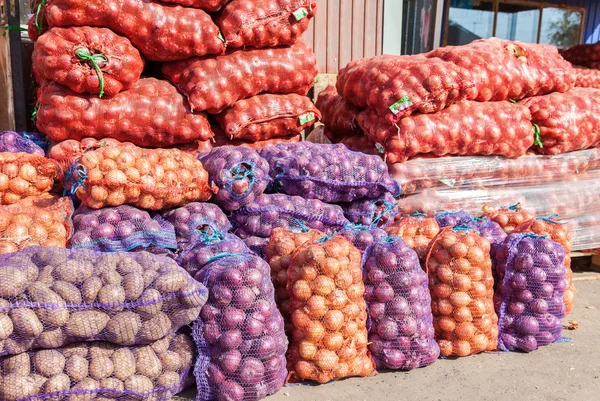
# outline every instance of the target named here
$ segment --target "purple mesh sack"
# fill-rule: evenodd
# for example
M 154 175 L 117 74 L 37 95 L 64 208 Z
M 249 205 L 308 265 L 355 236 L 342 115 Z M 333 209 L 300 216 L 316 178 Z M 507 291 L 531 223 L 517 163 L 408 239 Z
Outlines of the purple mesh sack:
M 218 206 L 209 203 L 193 202 L 185 206 L 169 210 L 162 213 L 163 217 L 174 225 L 177 241 L 178 249 L 181 250 L 190 243 L 192 238 L 196 238 L 200 235 L 201 231 L 211 227 L 215 230 L 223 233 L 228 232 L 231 228 L 231 224 L 225 215 Z
M 234 233 L 243 239 L 253 236 L 266 238 L 270 237 L 272 230 L 278 227 L 288 228 L 296 222 L 303 222 L 307 228 L 313 228 L 326 233 L 330 233 L 342 227 L 349 222 L 344 216 L 341 207 L 324 203 L 316 199 L 306 199 L 301 197 L 282 194 L 263 194 L 247 206 L 233 213 L 230 219 L 234 228 Z
M 69 247 L 73 249 L 86 248 L 96 251 L 109 252 L 121 252 L 143 250 L 151 252 L 157 248 L 167 248 L 176 249 L 177 245 L 174 228 L 172 224 L 156 214 L 152 219 L 149 213 L 128 205 L 100 209 L 90 209 L 81 205 L 76 211 L 73 218 L 74 233 L 69 242 Z
M 383 160 L 379 157 L 349 150 L 343 144 L 317 144 L 309 142 L 292 143 L 280 144 L 264 148 L 261 152 L 261 156 L 269 161 L 270 169 L 270 174 L 273 180 L 273 187 L 276 191 L 331 203 L 350 202 L 364 198 L 375 198 L 389 191 L 395 197 L 400 195 L 400 185 L 390 177 L 387 166 Z
M 119 346 L 105 342 L 76 343 L 61 348 L 33 351 L 17 355 L 0 358 L 0 363 L 4 368 L 2 385 L 0 387 L 0 399 L 7 401 L 38 401 L 45 400 L 54 401 L 129 400 L 168 401 L 176 394 L 193 383 L 192 368 L 194 353 L 194 345 L 190 337 L 184 334 L 172 334 L 149 345 L 129 347 Z
M 375 242 L 383 241 L 387 236 L 386 232 L 380 229 L 358 224 L 348 223 L 345 227 L 336 233 L 338 233 L 350 241 L 362 254 Z
M 435 338 L 427 274 L 421 268 L 417 254 L 398 237 L 388 237 L 383 242 L 376 242 L 365 252 L 364 259 L 363 275 L 365 283 L 365 292 L 364 297 L 367 303 L 370 321 L 369 328 L 369 349 L 378 368 L 384 368 L 408 370 L 432 364 L 439 356 L 440 350 Z
M 398 202 L 390 193 L 386 193 L 374 199 L 363 199 L 354 201 L 347 204 L 341 205 L 344 211 L 344 214 L 348 220 L 354 223 L 369 226 L 384 228 L 394 221 L 395 216 L 399 214 Z
M 276 392 L 282 387 L 287 377 L 286 360 L 285 355 L 288 343 L 284 330 L 283 319 L 274 301 L 274 288 L 270 278 L 270 270 L 265 261 L 254 255 L 227 254 L 216 255 L 213 261 L 206 266 L 194 277 L 209 288 L 210 297 L 193 326 L 193 336 L 203 363 L 196 365 L 194 372 L 198 388 L 197 401 L 215 400 L 220 401 L 256 401 Z M 208 365 L 206 361 L 207 350 L 210 359 Z
M 107 341 L 121 345 L 134 345 L 147 344 L 162 338 L 195 320 L 207 298 L 207 289 L 191 277 L 171 259 L 145 252 L 125 253 L 104 253 L 83 249 L 73 250 L 61 248 L 32 246 L 15 253 L 0 255 L 0 324 L 3 329 L 0 356 L 20 353 L 37 348 L 57 348 L 73 342 L 88 341 Z
M 436 213 L 435 218 L 440 228 L 441 229 L 445 227 L 453 227 L 461 224 L 467 225 L 473 221 L 473 216 L 468 213 L 464 211 L 445 211 Z
M 527 353 L 561 339 L 562 327 L 561 321 L 566 311 L 563 301 L 564 291 L 566 287 L 564 262 L 565 251 L 559 244 L 549 239 L 532 234 L 510 234 L 497 253 L 497 265 L 499 284 L 494 298 L 499 318 L 499 349 L 506 351 L 522 350 Z
M 217 186 L 219 190 L 213 197 L 213 201 L 225 210 L 234 211 L 248 204 L 264 192 L 269 182 L 269 164 L 255 150 L 240 146 L 222 146 L 214 149 L 206 155 L 200 158 L 203 166 L 209 174 L 209 181 Z
M 38 154 L 45 157 L 45 151 L 33 141 L 22 136 L 15 132 L 11 131 L 5 131 L 0 134 L 0 152 L 8 152 L 17 153 L 22 152 L 32 154 Z
M 270 238 L 266 238 L 254 236 L 250 236 L 252 237 L 245 238 L 243 241 L 251 250 L 253 252 L 260 257 L 264 259 L 266 246 L 268 245 Z
M 496 258 L 496 253 L 498 249 L 503 243 L 507 236 L 505 232 L 499 224 L 486 218 L 475 218 L 465 225 L 479 232 L 479 234 L 490 242 L 490 254 L 493 264 Z

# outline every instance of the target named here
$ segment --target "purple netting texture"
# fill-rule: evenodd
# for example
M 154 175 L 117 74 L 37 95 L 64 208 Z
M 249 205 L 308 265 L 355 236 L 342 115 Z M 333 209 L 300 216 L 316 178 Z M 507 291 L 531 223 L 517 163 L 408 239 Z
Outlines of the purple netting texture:
M 196 367 L 194 371 L 198 387 L 197 401 L 256 401 L 276 392 L 283 386 L 287 376 L 285 355 L 288 343 L 284 330 L 283 319 L 274 301 L 274 289 L 270 277 L 270 269 L 265 261 L 254 255 L 242 255 L 227 254 L 219 256 L 196 275 L 196 279 L 204 283 L 209 289 L 210 297 L 193 326 L 193 331 L 199 353 L 203 358 L 208 350 L 210 357 L 209 367 Z
M 477 218 L 468 223 L 467 226 L 479 232 L 479 234 L 490 242 L 490 256 L 492 259 L 492 263 L 495 263 L 496 255 L 498 249 L 503 243 L 507 236 L 506 232 L 502 228 L 499 224 L 486 218 Z
M 298 195 L 312 199 L 318 199 L 329 203 L 348 202 L 364 198 L 375 198 L 389 191 L 394 196 L 400 196 L 400 185 L 390 177 L 387 166 L 383 160 L 379 157 L 349 150 L 343 144 L 317 144 L 309 142 L 299 142 L 288 144 L 280 144 L 264 148 L 261 152 L 261 156 L 268 160 L 274 189 L 291 195 Z
M 445 211 L 435 214 L 435 219 L 441 229 L 445 227 L 453 227 L 458 225 L 463 224 L 467 225 L 473 221 L 473 216 L 466 212 L 462 211 Z
M 135 400 L 168 401 L 176 394 L 190 385 L 194 381 L 191 375 L 194 353 L 194 345 L 190 337 L 184 334 L 172 334 L 149 345 L 130 347 L 119 346 L 105 342 L 76 343 L 60 348 L 34 351 L 0 358 L 0 364 L 4 368 L 0 390 L 0 398 L 4 401 L 80 401 Z
M 336 232 L 350 241 L 362 254 L 367 250 L 369 246 L 376 242 L 383 241 L 387 236 L 386 232 L 381 229 L 357 224 L 349 223 L 341 230 Z
M 421 268 L 417 254 L 404 243 L 400 238 L 388 237 L 387 241 L 374 243 L 367 251 L 364 257 L 363 275 L 365 282 L 365 292 L 364 297 L 368 306 L 370 320 L 369 337 L 369 347 L 378 368 L 400 369 L 407 370 L 432 364 L 439 356 L 440 350 L 435 338 L 427 274 Z
M 207 289 L 193 279 L 171 259 L 145 252 L 125 253 L 100 253 L 85 249 L 72 250 L 62 248 L 33 246 L 15 253 L 0 255 L 0 324 L 2 330 L 0 355 L 18 354 L 36 348 L 56 348 L 78 341 L 107 341 L 121 345 L 135 345 L 151 343 L 194 321 L 197 317 L 208 296 Z
M 497 253 L 497 266 L 499 282 L 498 289 L 495 294 L 495 304 L 498 309 L 499 321 L 499 349 L 506 351 L 520 350 L 527 353 L 561 339 L 562 327 L 561 321 L 566 311 L 563 301 L 564 291 L 566 287 L 564 262 L 565 251 L 559 244 L 549 239 L 532 234 L 510 234 Z
M 45 157 L 45 151 L 33 141 L 22 136 L 15 132 L 11 131 L 5 131 L 0 134 L 0 152 L 8 152 L 17 153 L 21 152 L 33 154 L 38 154 Z
M 327 204 L 315 199 L 307 199 L 297 196 L 291 196 L 283 194 L 263 194 L 250 204 L 234 213 L 230 218 L 234 228 L 234 233 L 243 239 L 252 236 L 268 238 L 274 228 L 281 227 L 286 228 L 297 225 L 293 223 L 303 223 L 306 228 L 313 228 L 328 233 L 332 232 L 343 227 L 348 221 L 344 216 L 340 206 Z
M 152 253 L 154 247 L 177 249 L 177 244 L 173 225 L 158 215 L 152 218 L 148 212 L 128 205 L 98 209 L 90 209 L 81 205 L 76 211 L 73 218 L 74 233 L 69 242 L 69 247 L 73 249 L 86 248 L 96 251 L 109 252 L 121 252 L 144 249 Z
M 209 182 L 214 183 L 219 189 L 213 198 L 214 202 L 226 210 L 235 211 L 248 204 L 264 192 L 270 180 L 269 175 L 269 163 L 254 150 L 245 147 L 231 146 L 223 146 L 214 149 L 200 159 L 209 176 Z
M 253 252 L 260 257 L 264 259 L 266 246 L 268 245 L 270 238 L 268 237 L 266 238 L 254 236 L 250 236 L 252 237 L 245 238 L 243 241 L 251 250 Z
M 163 213 L 162 216 L 174 225 L 177 241 L 179 251 L 184 248 L 191 242 L 193 238 L 196 238 L 204 231 L 210 228 L 223 233 L 228 232 L 231 228 L 231 224 L 220 208 L 214 204 L 198 202 L 192 202 L 185 206 L 169 210 Z
M 251 253 L 251 251 L 244 242 L 238 237 L 229 233 L 226 234 L 216 233 L 214 237 L 209 238 L 205 240 L 198 240 L 183 251 L 179 256 L 178 263 L 192 276 L 205 267 L 216 255 L 226 253 L 233 253 L 240 254 Z
M 394 221 L 395 216 L 399 214 L 398 202 L 390 193 L 386 193 L 374 199 L 363 199 L 341 205 L 344 210 L 344 214 L 348 220 L 354 223 L 382 228 L 387 226 Z

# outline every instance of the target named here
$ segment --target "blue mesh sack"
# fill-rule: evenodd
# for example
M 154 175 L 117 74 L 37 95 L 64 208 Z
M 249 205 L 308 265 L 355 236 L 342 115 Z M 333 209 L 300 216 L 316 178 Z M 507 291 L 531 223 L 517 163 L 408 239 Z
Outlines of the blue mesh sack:
M 341 205 L 344 210 L 344 214 L 348 220 L 354 223 L 381 228 L 385 228 L 394 221 L 395 216 L 399 215 L 398 202 L 390 193 L 386 193 L 376 198 L 370 199 L 362 199 Z
M 32 140 L 25 137 L 15 132 L 11 131 L 5 131 L 0 134 L 0 152 L 8 152 L 17 153 L 21 152 L 40 155 L 45 157 L 45 150 L 37 144 Z
M 387 166 L 383 160 L 379 157 L 349 150 L 343 144 L 315 144 L 308 141 L 288 144 L 280 144 L 264 148 L 261 152 L 261 156 L 269 162 L 271 176 L 273 180 L 273 187 L 276 191 L 312 199 L 318 199 L 328 203 L 349 202 L 364 198 L 376 198 L 389 191 L 394 197 L 400 196 L 400 185 L 390 177 Z

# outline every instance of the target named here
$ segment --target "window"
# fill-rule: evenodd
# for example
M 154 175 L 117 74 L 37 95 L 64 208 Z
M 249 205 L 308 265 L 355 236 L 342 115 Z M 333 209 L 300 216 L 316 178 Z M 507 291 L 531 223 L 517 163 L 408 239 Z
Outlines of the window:
M 551 44 L 561 48 L 565 48 L 578 44 L 582 35 L 583 25 L 584 9 L 580 7 L 560 7 L 547 3 L 522 0 L 449 0 L 448 4 L 443 45 L 458 45 L 467 44 L 475 40 L 494 36 L 504 39 L 535 43 Z

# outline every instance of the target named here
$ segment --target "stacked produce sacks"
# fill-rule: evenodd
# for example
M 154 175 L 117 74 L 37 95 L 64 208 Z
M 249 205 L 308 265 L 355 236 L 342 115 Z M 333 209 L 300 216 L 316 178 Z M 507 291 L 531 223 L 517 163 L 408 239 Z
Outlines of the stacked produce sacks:
M 561 54 L 565 59 L 573 64 L 577 74 L 577 79 L 576 86 L 581 87 L 600 88 L 600 58 L 597 54 L 600 43 L 596 43 L 594 44 L 582 44 L 574 46 L 561 52 Z

